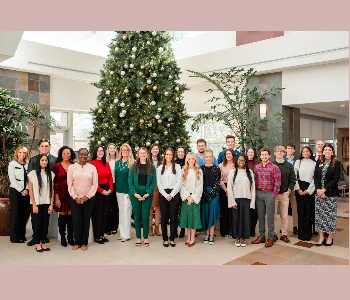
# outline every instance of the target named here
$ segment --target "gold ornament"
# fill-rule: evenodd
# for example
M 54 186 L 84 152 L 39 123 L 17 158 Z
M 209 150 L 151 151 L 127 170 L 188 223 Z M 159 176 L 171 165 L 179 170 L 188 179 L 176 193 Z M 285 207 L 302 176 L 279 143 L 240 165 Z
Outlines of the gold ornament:
M 127 36 L 125 34 L 123 37 L 123 40 L 126 40 L 127 38 Z
M 142 64 L 140 68 L 143 69 L 146 67 L 143 65 Z
M 159 119 L 157 122 L 159 123 L 157 124 L 161 124 L 162 122 L 163 121 Z
M 101 109 L 99 109 L 98 112 L 100 114 L 104 111 Z
M 130 91 L 126 88 L 124 91 L 125 94 L 128 94 L 129 92 Z
M 142 119 L 140 120 L 140 124 L 144 124 L 145 121 Z
M 185 115 L 186 115 L 186 111 L 183 111 L 182 114 Z
M 187 139 L 186 142 L 189 143 L 190 143 L 190 139 Z
M 157 90 L 157 86 L 153 86 L 153 88 L 152 88 L 155 92 Z

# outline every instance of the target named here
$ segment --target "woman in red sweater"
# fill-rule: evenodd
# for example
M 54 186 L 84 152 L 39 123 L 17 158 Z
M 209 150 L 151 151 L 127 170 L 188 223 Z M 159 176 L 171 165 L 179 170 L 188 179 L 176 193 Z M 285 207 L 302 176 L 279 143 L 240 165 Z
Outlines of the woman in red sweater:
M 108 162 L 106 162 L 106 155 L 104 150 L 102 146 L 97 146 L 94 150 L 90 164 L 94 165 L 96 168 L 98 176 L 98 187 L 96 195 L 96 202 L 92 214 L 92 222 L 95 242 L 102 244 L 109 241 L 104 235 L 109 207 L 110 207 L 110 195 L 113 191 L 113 179 L 110 167 Z

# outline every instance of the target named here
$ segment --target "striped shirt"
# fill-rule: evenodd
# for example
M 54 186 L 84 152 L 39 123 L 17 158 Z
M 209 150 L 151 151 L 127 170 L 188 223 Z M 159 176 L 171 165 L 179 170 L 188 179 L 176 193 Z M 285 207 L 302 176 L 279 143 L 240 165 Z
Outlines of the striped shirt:
M 281 184 L 281 173 L 279 168 L 271 162 L 269 161 L 265 166 L 261 163 L 257 165 L 256 166 L 254 172 L 256 190 L 273 190 L 272 194 L 275 198 L 279 192 Z

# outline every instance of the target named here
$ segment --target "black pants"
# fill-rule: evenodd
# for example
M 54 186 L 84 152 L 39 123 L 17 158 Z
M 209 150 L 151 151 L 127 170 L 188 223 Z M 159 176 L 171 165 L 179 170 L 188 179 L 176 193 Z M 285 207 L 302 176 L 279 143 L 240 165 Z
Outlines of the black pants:
M 110 206 L 108 211 L 106 227 L 106 232 L 115 231 L 117 231 L 118 226 L 119 222 L 119 211 L 117 199 L 116 194 L 114 191 L 110 194 Z
M 228 198 L 224 190 L 220 189 L 219 195 L 220 205 L 220 215 L 221 213 L 220 222 L 220 235 L 223 236 L 228 235 L 232 235 L 231 219 L 232 217 L 232 210 L 228 208 Z
M 312 224 L 314 217 L 313 218 L 314 204 L 314 195 L 307 194 L 302 196 L 296 191 L 297 210 L 298 214 L 298 237 L 300 240 L 304 240 L 308 241 L 311 240 L 312 234 Z M 299 181 L 299 185 L 301 190 L 303 191 L 307 189 L 309 185 L 307 182 Z
M 73 228 L 75 245 L 88 245 L 89 232 L 90 226 L 90 220 L 95 203 L 95 197 L 90 198 L 90 199 L 82 204 L 77 204 L 74 199 L 70 198 L 70 205 L 72 212 Z
M 242 198 L 236 198 L 235 200 L 237 204 L 237 209 L 235 209 L 231 208 L 232 216 L 232 236 L 237 239 L 243 238 L 245 239 L 249 239 L 250 237 L 250 204 L 251 200 L 250 199 Z
M 26 225 L 28 219 L 28 215 L 27 213 L 30 208 L 30 200 L 29 195 L 24 196 L 14 188 L 10 188 L 9 195 L 11 207 L 11 212 L 10 235 L 10 242 L 17 242 L 25 239 Z
M 96 200 L 95 205 L 92 212 L 92 221 L 94 237 L 96 239 L 101 237 L 105 235 L 104 234 L 106 227 L 107 218 L 108 212 L 110 205 L 110 197 L 109 195 L 107 196 L 97 192 L 95 196 Z
M 34 225 L 34 230 L 35 228 L 34 235 L 34 240 L 35 244 L 40 244 L 40 243 L 44 244 L 47 237 L 48 232 L 49 220 L 50 216 L 48 212 L 49 204 L 40 204 L 42 205 L 37 205 L 38 209 L 38 214 L 32 213 L 32 218 Z M 33 207 L 31 204 L 31 209 L 33 213 Z
M 250 234 L 251 236 L 255 236 L 256 227 L 258 219 L 257 209 L 254 209 L 250 208 Z
M 168 234 L 167 229 L 168 217 L 166 216 L 169 216 L 170 222 L 170 241 L 174 241 L 176 236 L 178 223 L 178 213 L 180 202 L 180 196 L 178 192 L 173 198 L 172 200 L 168 201 L 164 196 L 160 194 L 159 197 L 161 216 L 161 225 L 163 241 L 168 241 Z M 166 193 L 170 194 L 172 190 L 173 189 L 165 189 Z

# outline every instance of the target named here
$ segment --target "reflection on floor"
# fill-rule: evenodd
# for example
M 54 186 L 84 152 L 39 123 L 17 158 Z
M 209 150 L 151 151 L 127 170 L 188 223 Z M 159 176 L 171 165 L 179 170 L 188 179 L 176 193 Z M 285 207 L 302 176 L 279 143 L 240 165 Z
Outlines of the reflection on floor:
M 0 264 L 49 265 L 349 265 L 349 202 L 348 198 L 343 199 L 339 198 L 338 206 L 337 232 L 334 238 L 334 245 L 330 247 L 316 247 L 312 245 L 319 239 L 315 237 L 309 242 L 300 242 L 295 235 L 289 234 L 291 243 L 287 244 L 279 240 L 270 248 L 265 248 L 263 244 L 255 245 L 250 244 L 251 240 L 247 240 L 247 247 L 235 247 L 234 240 L 219 237 L 218 229 L 214 245 L 203 244 L 204 235 L 202 234 L 197 238 L 195 246 L 190 248 L 185 245 L 185 239 L 176 239 L 177 244 L 175 248 L 169 247 L 165 249 L 162 245 L 162 238 L 157 236 L 150 237 L 150 247 L 135 247 L 135 231 L 132 229 L 132 239 L 127 242 L 121 242 L 117 239 L 118 235 L 108 236 L 110 242 L 101 245 L 94 242 L 90 244 L 88 251 L 72 251 L 70 247 L 63 248 L 57 239 L 53 238 L 47 245 L 51 248 L 51 252 L 37 253 L 34 247 L 29 247 L 25 244 L 11 244 L 8 237 L 0 237 Z M 290 216 L 288 232 L 292 233 L 292 220 Z M 29 231 L 27 238 L 31 235 Z

